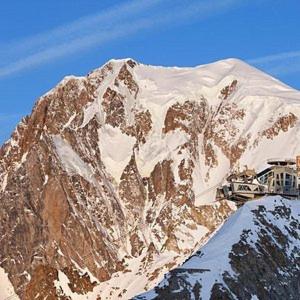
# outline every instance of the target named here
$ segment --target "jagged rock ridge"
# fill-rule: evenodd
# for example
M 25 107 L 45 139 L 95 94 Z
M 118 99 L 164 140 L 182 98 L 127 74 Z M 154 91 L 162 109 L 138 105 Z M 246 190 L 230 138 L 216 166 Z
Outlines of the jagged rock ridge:
M 274 196 L 247 203 L 225 222 L 223 226 L 209 242 L 192 256 L 181 266 L 172 270 L 158 286 L 153 290 L 135 298 L 136 299 L 239 299 L 298 299 L 300 291 L 299 278 L 300 264 L 299 260 L 300 248 L 299 240 L 300 234 L 300 202 L 296 200 L 290 201 L 279 196 Z
M 0 149 L 0 234 L 1 238 L 0 265 L 6 272 L 16 291 L 22 299 L 76 299 L 81 296 L 94 299 L 100 294 L 102 299 L 128 298 L 154 286 L 168 270 L 176 266 L 197 249 L 235 208 L 226 201 L 214 203 L 215 187 L 230 170 L 247 164 L 257 168 L 270 156 L 294 156 L 299 146 L 299 93 L 240 61 L 232 59 L 194 68 L 167 68 L 142 65 L 130 59 L 111 61 L 83 77 L 68 76 L 53 89 L 39 99 L 30 115 L 22 120 L 7 143 Z M 282 146 L 293 137 L 289 150 Z

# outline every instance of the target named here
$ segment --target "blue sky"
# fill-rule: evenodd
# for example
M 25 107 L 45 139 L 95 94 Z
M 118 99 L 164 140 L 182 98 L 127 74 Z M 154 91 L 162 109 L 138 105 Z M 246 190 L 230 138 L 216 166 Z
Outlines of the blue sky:
M 29 114 L 37 98 L 50 89 L 67 74 L 83 75 L 112 58 L 130 57 L 142 63 L 172 66 L 193 66 L 231 57 L 243 59 L 276 77 L 295 88 L 300 89 L 300 0 L 129 0 L 124 1 L 90 0 L 30 0 L 24 1 L 1 1 L 0 19 L 0 144 L 6 140 L 22 116 Z

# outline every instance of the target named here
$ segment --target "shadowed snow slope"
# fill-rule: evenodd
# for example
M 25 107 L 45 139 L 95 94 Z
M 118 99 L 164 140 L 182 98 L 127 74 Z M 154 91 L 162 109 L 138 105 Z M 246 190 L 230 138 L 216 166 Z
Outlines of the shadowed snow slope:
M 260 200 L 249 202 L 233 214 L 210 240 L 183 264 L 166 275 L 164 280 L 153 290 L 134 299 L 275 299 L 298 299 L 300 291 L 299 278 L 300 266 L 299 262 L 300 246 L 300 204 L 298 200 L 290 201 L 278 196 L 265 197 Z

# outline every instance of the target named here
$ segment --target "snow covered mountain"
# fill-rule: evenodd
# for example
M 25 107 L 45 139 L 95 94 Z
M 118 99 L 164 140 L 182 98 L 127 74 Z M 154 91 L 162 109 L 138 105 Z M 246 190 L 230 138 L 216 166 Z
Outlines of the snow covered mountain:
M 290 201 L 279 196 L 274 196 L 247 203 L 226 221 L 223 227 L 201 248 L 182 265 L 168 273 L 163 281 L 153 290 L 135 298 L 141 299 L 226 299 L 299 299 L 300 289 L 299 281 L 300 267 L 300 202 L 296 200 Z
M 38 100 L 31 114 L 20 122 L 9 141 L 0 149 L 0 271 L 8 278 L 21 299 L 97 299 L 127 299 L 152 288 L 161 280 L 166 272 L 180 264 L 200 247 L 236 208 L 227 201 L 215 202 L 215 189 L 230 171 L 247 165 L 252 168 L 262 168 L 269 157 L 294 157 L 300 151 L 300 93 L 239 60 L 231 59 L 193 68 L 169 68 L 143 65 L 129 59 L 111 61 L 83 77 L 67 76 L 53 89 Z

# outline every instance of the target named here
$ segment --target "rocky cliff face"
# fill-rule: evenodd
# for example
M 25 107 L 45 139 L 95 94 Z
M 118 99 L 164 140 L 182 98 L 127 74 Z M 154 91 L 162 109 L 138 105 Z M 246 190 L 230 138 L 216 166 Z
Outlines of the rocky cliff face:
M 297 200 L 290 201 L 278 196 L 274 197 L 265 197 L 264 199 L 247 203 L 234 214 L 205 246 L 201 248 L 181 266 L 172 270 L 154 290 L 137 297 L 134 299 L 254 299 L 298 299 L 300 291 L 299 280 L 300 263 L 299 259 L 300 249 L 299 239 L 300 231 L 300 204 Z
M 52 90 L 38 100 L 31 114 L 20 122 L 9 141 L 0 149 L 0 264 L 21 299 L 97 299 L 126 299 L 154 286 L 168 270 L 175 267 L 196 250 L 236 208 L 226 201 L 214 203 L 215 188 L 230 170 L 245 165 L 258 168 L 269 156 L 294 156 L 299 148 L 300 94 L 238 60 L 228 60 L 194 68 L 169 68 L 146 66 L 129 59 L 111 61 L 83 77 L 67 77 Z M 284 147 L 292 139 L 290 148 Z

